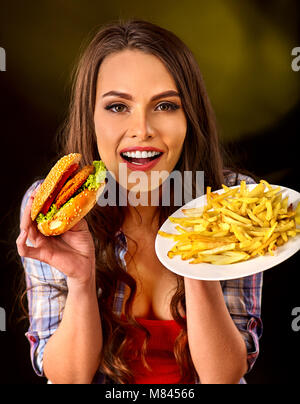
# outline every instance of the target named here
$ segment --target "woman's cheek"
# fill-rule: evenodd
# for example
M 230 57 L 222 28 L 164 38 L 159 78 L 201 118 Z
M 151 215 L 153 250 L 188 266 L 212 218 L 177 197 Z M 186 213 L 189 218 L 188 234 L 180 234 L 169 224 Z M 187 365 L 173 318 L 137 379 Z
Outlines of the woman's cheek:
M 97 135 L 97 145 L 99 154 L 102 160 L 108 169 L 110 171 L 114 172 L 116 171 L 117 161 L 117 157 L 115 153 L 116 147 L 117 147 L 112 141 L 112 136 L 108 136 L 102 133 L 102 135 Z
M 179 115 L 176 119 L 165 121 L 165 125 L 161 125 L 160 129 L 160 133 L 165 137 L 166 141 L 168 137 L 168 143 L 177 145 L 183 144 L 186 135 L 187 129 L 187 124 L 185 116 L 182 114 L 183 115 Z
M 174 131 L 172 136 L 169 137 L 168 141 L 168 143 L 166 139 L 166 143 L 168 147 L 168 153 L 170 158 L 170 162 L 175 165 L 176 165 L 177 162 L 181 154 L 186 135 L 185 132 L 177 133 L 179 132 Z

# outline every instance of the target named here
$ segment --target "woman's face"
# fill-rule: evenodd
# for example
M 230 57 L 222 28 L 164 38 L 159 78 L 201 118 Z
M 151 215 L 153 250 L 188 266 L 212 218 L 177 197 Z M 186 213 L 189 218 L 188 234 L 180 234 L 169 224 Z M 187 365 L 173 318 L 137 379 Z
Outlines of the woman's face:
M 180 97 L 174 81 L 172 77 L 164 65 L 157 57 L 134 50 L 125 50 L 106 57 L 101 65 L 98 76 L 94 119 L 99 153 L 108 170 L 115 176 L 116 180 L 120 182 L 120 162 L 122 170 L 126 169 L 127 177 L 133 172 L 144 173 L 148 176 L 150 185 L 151 171 L 163 171 L 172 172 L 178 161 L 181 153 L 187 129 L 187 124 Z M 131 189 L 128 183 L 126 188 Z

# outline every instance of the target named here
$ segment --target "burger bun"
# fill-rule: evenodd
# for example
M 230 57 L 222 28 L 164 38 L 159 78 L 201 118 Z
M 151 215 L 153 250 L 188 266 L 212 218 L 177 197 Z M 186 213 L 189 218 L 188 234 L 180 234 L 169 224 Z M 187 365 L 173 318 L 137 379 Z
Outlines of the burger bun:
M 56 236 L 64 233 L 70 229 L 78 223 L 94 206 L 96 204 L 97 198 L 103 190 L 105 186 L 105 182 L 98 190 L 92 190 L 86 189 L 77 195 L 68 202 L 65 206 L 61 207 L 57 213 L 50 219 L 39 223 L 38 228 L 41 233 L 46 236 Z

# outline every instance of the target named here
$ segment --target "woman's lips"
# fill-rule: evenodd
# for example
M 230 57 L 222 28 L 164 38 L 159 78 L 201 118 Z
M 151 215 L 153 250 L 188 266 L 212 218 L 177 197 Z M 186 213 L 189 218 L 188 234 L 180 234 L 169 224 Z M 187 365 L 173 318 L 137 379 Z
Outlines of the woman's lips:
M 163 153 L 157 157 L 156 158 L 149 161 L 149 159 L 147 158 L 137 158 L 133 159 L 136 160 L 133 162 L 129 161 L 122 156 L 122 154 L 121 153 L 121 157 L 123 161 L 131 171 L 147 171 L 153 169 L 163 156 Z

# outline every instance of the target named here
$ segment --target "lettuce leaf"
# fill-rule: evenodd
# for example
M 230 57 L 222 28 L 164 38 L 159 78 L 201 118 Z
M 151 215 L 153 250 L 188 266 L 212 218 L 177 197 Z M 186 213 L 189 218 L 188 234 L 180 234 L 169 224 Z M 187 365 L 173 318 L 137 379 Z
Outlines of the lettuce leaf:
M 50 220 L 58 211 L 58 210 L 55 204 L 52 204 L 47 214 L 45 215 L 41 213 L 39 213 L 36 219 L 36 221 L 38 224 L 47 220 Z
M 93 164 L 95 168 L 95 173 L 90 175 L 86 181 L 83 186 L 83 189 L 96 190 L 99 188 L 99 187 L 104 181 L 106 177 L 106 168 L 104 163 L 100 160 L 101 161 L 94 161 Z

